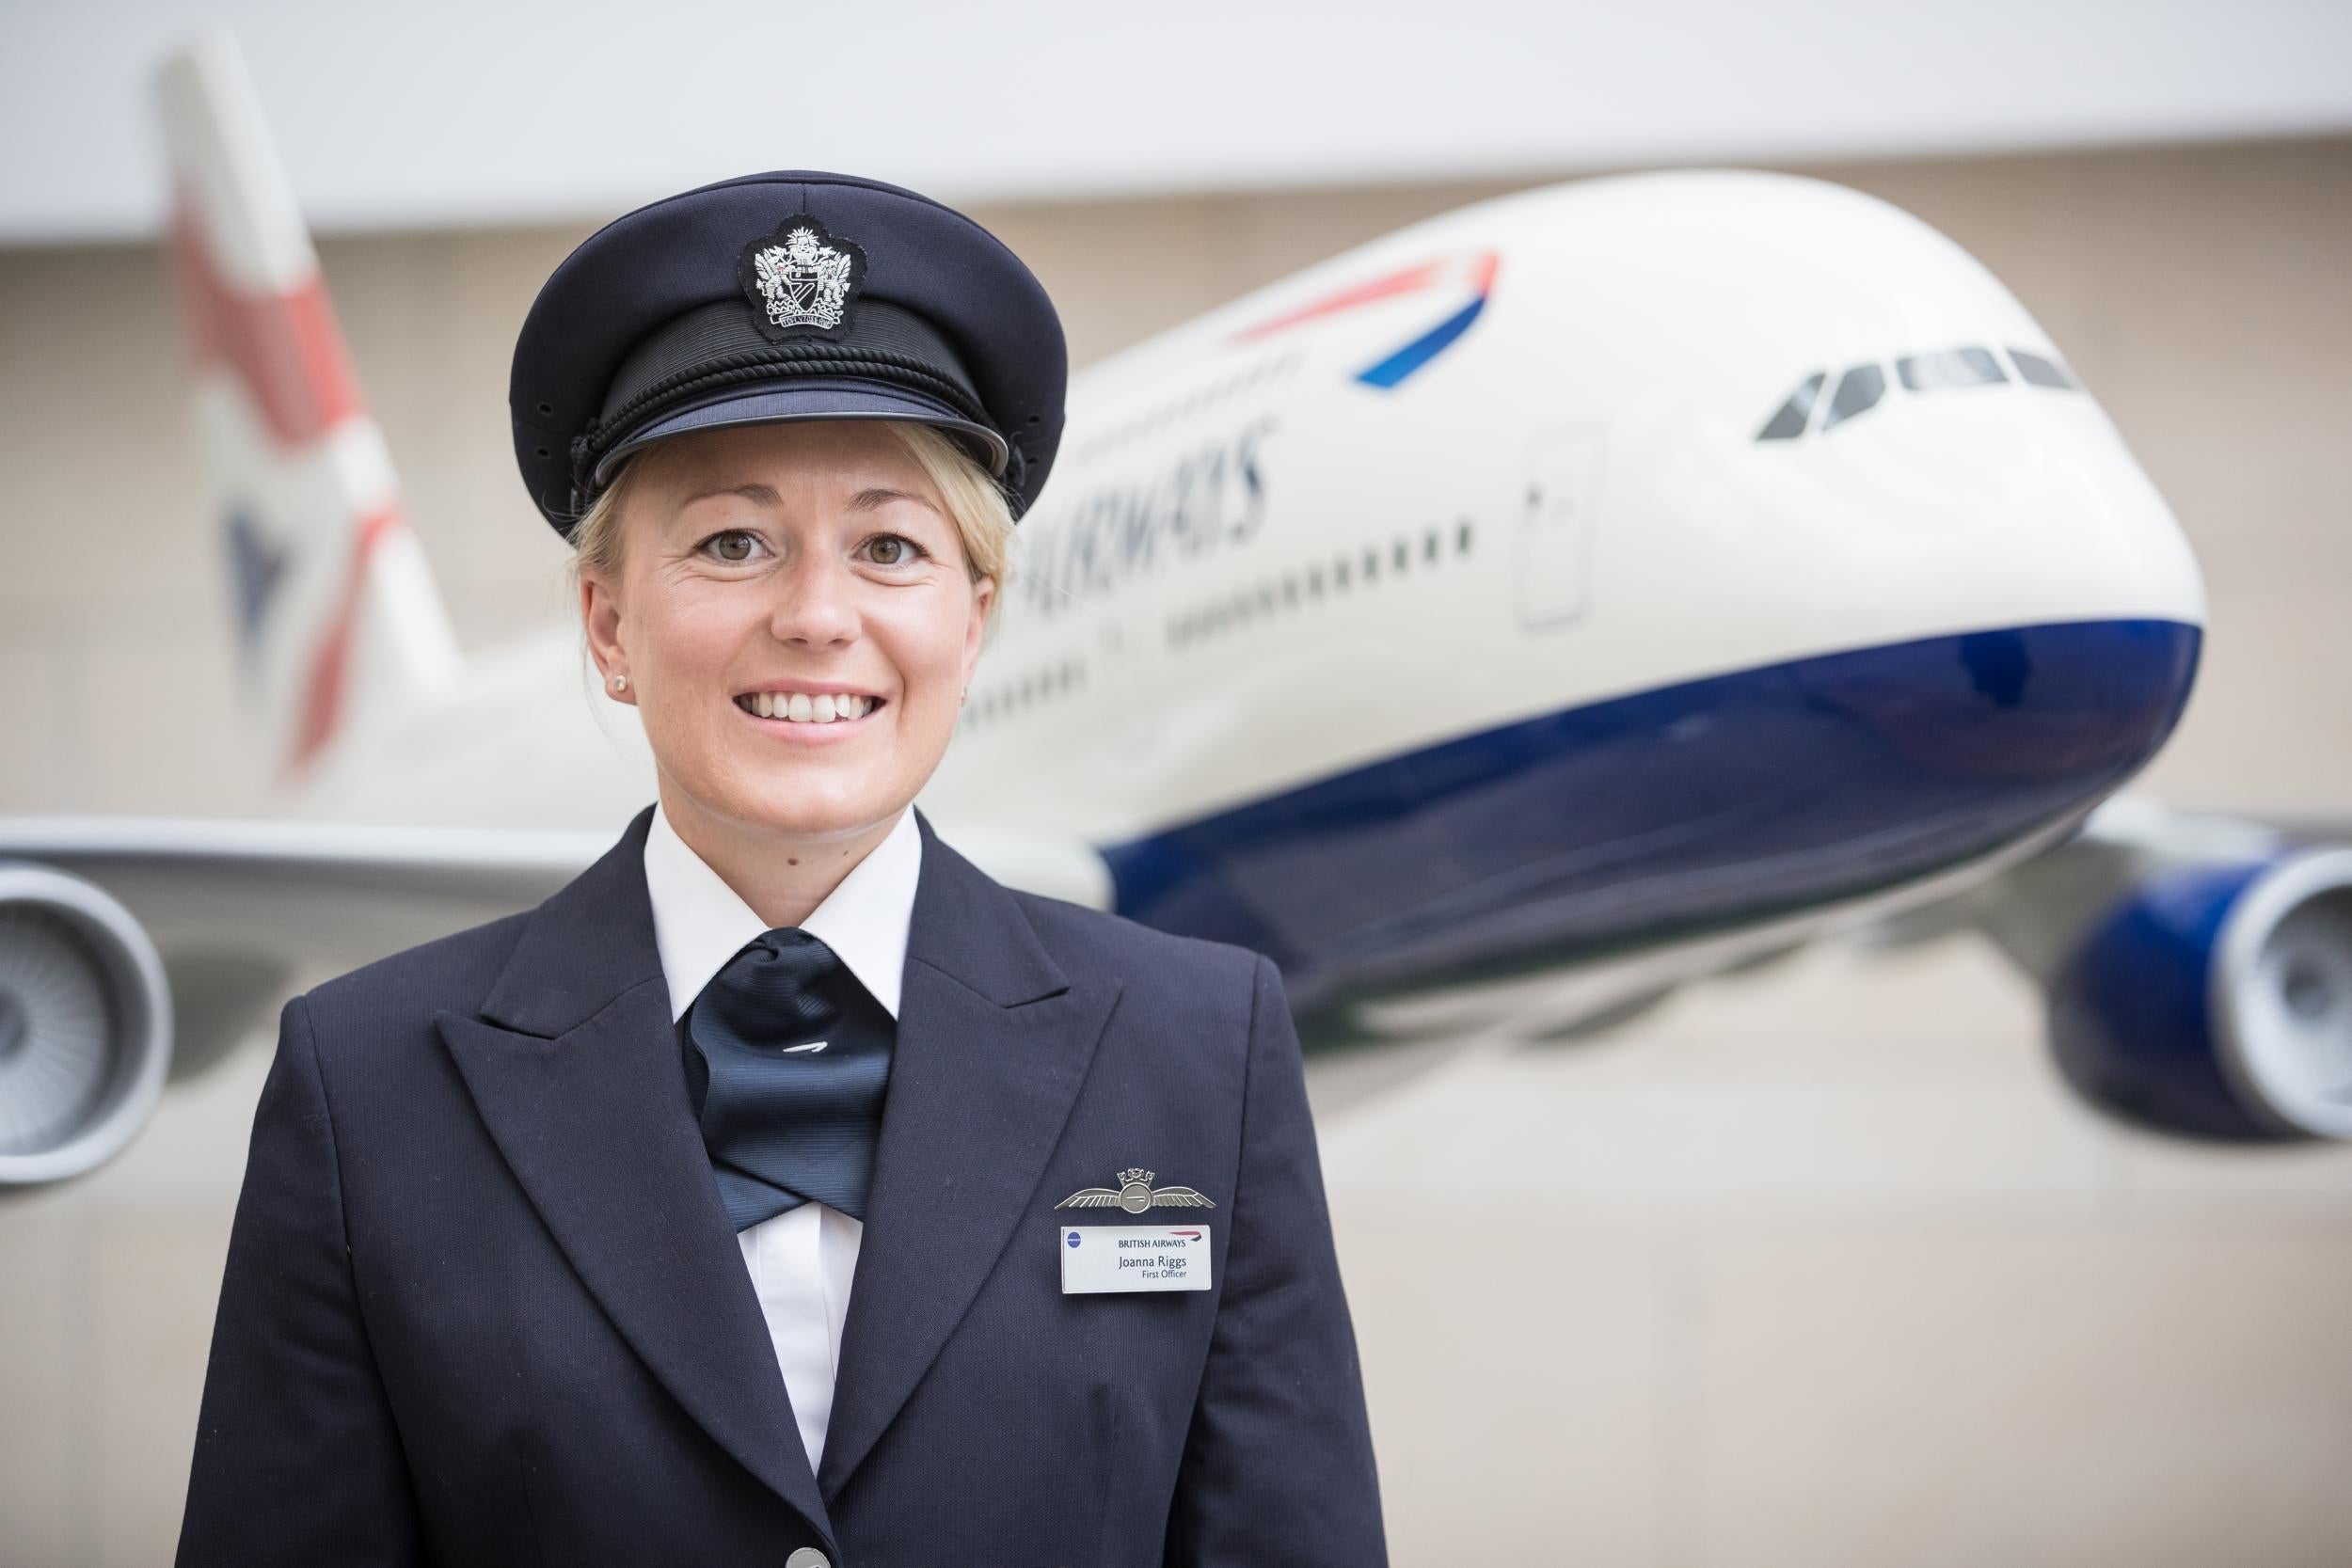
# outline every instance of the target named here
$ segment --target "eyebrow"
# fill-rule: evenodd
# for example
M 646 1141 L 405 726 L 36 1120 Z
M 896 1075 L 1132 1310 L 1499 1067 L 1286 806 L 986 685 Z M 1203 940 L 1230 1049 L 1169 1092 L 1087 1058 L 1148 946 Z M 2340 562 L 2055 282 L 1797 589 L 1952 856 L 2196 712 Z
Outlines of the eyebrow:
M 939 509 L 921 495 L 887 487 L 868 487 L 858 492 L 850 501 L 849 510 L 855 511 L 877 509 L 895 500 L 912 501 L 937 514 Z
M 713 486 L 690 495 L 679 504 L 681 510 L 709 497 L 734 495 L 762 505 L 778 505 L 782 499 L 773 487 L 759 482 L 748 482 L 731 486 Z M 863 489 L 850 498 L 848 509 L 853 512 L 878 509 L 895 500 L 914 501 L 937 514 L 939 509 L 921 495 L 888 487 L 876 486 Z
M 721 485 L 700 490 L 687 497 L 680 504 L 681 509 L 703 499 L 717 496 L 737 495 L 759 504 L 771 505 L 779 503 L 781 498 L 771 486 L 756 482 L 749 482 L 730 486 Z

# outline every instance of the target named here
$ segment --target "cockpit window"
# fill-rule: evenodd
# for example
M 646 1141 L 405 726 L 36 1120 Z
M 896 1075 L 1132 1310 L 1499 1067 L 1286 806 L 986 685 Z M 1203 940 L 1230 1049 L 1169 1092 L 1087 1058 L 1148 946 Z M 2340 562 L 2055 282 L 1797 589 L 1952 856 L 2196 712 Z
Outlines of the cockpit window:
M 2016 366 L 2020 378 L 2030 385 L 2074 390 L 2077 385 L 2064 366 L 2049 357 L 2011 347 L 2009 351 L 2010 356 Z
M 1994 356 L 1986 348 L 1969 347 L 1902 356 L 1896 361 L 1900 383 L 1911 391 L 1924 391 L 1954 387 L 2004 382 L 2008 379 Z
M 1845 420 L 1871 408 L 1881 401 L 1885 388 L 1885 376 L 1883 368 L 1877 364 L 1866 363 L 1850 368 L 1841 377 L 1822 426 L 1824 433 Z
M 1894 360 L 1900 384 L 1910 392 L 1926 392 L 1968 386 L 2025 384 L 2043 388 L 2080 390 L 2069 369 L 2050 356 L 2011 348 L 2006 352 L 2015 368 L 2014 381 L 1999 356 L 1989 348 L 1972 346 L 1904 356 Z M 1877 362 L 1851 365 L 1838 378 L 1819 428 L 1821 433 L 1883 403 L 1887 387 L 1886 370 Z M 1828 376 L 1824 372 L 1807 376 L 1754 437 L 1757 441 L 1789 441 L 1804 435 Z
M 1756 440 L 1780 440 L 1796 438 L 1804 434 L 1816 400 L 1827 378 L 1825 372 L 1816 372 L 1804 381 L 1772 417 L 1758 434 Z

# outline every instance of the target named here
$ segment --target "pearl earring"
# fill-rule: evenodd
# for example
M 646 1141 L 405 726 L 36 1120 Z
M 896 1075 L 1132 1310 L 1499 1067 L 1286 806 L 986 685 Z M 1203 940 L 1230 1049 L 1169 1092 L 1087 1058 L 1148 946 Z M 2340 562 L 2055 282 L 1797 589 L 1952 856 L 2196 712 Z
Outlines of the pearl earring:
M 625 690 L 628 683 L 628 677 L 624 674 L 617 674 L 612 677 L 612 686 L 615 691 Z

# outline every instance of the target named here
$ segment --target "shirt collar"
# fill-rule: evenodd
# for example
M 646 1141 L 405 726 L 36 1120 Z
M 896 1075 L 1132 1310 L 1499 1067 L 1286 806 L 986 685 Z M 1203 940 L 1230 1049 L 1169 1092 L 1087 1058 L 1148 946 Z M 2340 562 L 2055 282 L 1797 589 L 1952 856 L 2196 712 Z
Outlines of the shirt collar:
M 710 979 L 747 943 L 769 927 L 734 890 L 675 832 L 657 800 L 643 856 L 659 952 L 670 993 L 674 1021 L 684 1013 Z M 898 1015 L 902 975 L 921 856 L 920 832 L 911 807 L 904 809 L 890 832 L 859 862 L 800 926 L 826 943 L 895 1021 Z

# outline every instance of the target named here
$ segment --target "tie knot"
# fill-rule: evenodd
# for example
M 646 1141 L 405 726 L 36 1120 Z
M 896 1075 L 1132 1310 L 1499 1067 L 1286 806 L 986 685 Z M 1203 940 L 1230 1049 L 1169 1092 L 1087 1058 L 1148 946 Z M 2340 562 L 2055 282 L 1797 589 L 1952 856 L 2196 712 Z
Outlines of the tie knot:
M 787 927 L 769 929 L 748 942 L 729 962 L 730 969 L 738 965 L 771 969 L 775 974 L 805 981 L 820 977 L 841 966 L 837 956 L 819 937 L 799 927 Z
M 800 927 L 789 927 L 768 929 L 739 949 L 712 979 L 695 1005 L 696 1012 L 755 1038 L 796 1030 L 821 1032 L 838 1021 L 843 1007 L 835 979 L 845 972 L 837 955 L 821 939 Z

